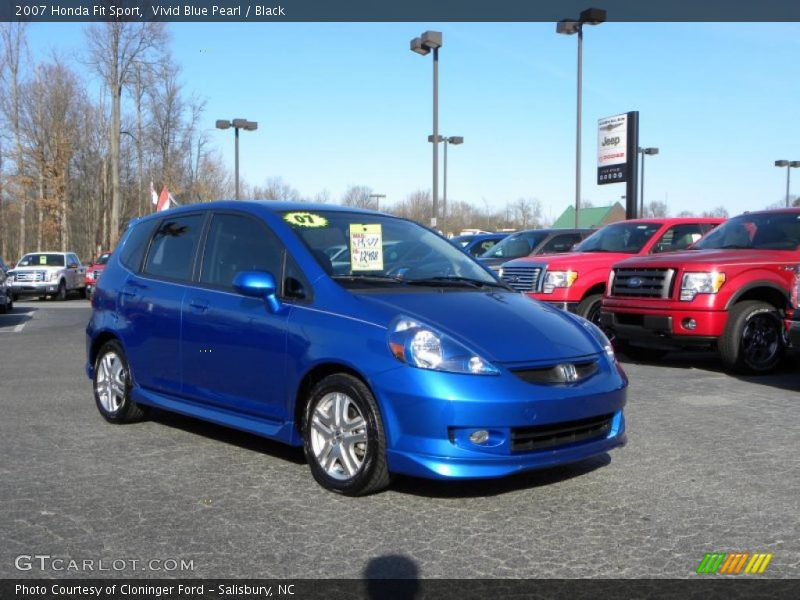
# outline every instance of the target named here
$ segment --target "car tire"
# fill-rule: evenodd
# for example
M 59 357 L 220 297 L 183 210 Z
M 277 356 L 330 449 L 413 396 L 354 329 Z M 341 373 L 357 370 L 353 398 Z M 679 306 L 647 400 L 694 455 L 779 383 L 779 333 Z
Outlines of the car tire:
M 95 359 L 93 385 L 93 393 L 97 407 L 102 416 L 110 423 L 119 424 L 141 420 L 146 414 L 145 408 L 134 402 L 131 397 L 132 379 L 127 359 L 120 343 L 115 340 L 111 340 L 102 346 Z
M 61 280 L 59 284 L 58 289 L 55 295 L 55 299 L 59 301 L 65 301 L 67 298 L 67 291 L 65 281 Z
M 761 301 L 749 300 L 737 303 L 730 309 L 727 324 L 718 344 L 719 351 L 726 368 L 736 373 L 749 374 L 758 374 L 767 373 L 775 369 L 782 360 L 785 350 L 782 319 L 777 309 L 772 305 Z
M 80 288 L 79 293 L 81 299 L 87 299 L 89 296 L 86 285 L 85 287 Z
M 376 492 L 388 486 L 390 481 L 386 457 L 386 440 L 379 409 L 372 393 L 362 381 L 350 375 L 341 373 L 325 377 L 312 388 L 307 400 L 302 425 L 305 454 L 314 479 L 327 490 L 350 496 L 361 496 Z
M 0 314 L 6 314 L 12 310 L 13 308 L 13 303 L 10 296 L 7 296 L 6 299 L 0 307 Z
M 600 327 L 600 314 L 603 294 L 593 294 L 584 298 L 578 305 L 576 311 L 578 315 L 588 320 L 599 327 Z

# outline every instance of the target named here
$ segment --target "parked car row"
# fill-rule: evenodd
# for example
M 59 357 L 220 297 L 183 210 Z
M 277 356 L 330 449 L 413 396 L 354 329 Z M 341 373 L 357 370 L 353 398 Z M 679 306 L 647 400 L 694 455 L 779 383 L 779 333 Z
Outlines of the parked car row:
M 582 242 L 571 254 L 522 258 L 502 264 L 500 278 L 518 291 L 581 316 L 602 327 L 618 346 L 633 347 L 638 357 L 655 359 L 672 350 L 699 348 L 718 350 L 726 367 L 737 373 L 764 373 L 777 367 L 788 345 L 797 346 L 800 341 L 800 311 L 796 311 L 798 300 L 798 265 L 800 258 L 800 208 L 747 213 L 724 222 L 720 219 L 639 219 L 607 225 Z

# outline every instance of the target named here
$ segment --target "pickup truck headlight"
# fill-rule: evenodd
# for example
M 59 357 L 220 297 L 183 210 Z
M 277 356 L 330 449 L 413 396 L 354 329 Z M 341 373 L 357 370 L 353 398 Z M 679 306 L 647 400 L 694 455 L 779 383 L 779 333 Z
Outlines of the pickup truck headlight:
M 569 270 L 567 271 L 550 271 L 546 273 L 543 285 L 543 292 L 549 294 L 553 293 L 556 288 L 570 288 L 578 277 L 578 273 L 574 271 Z
M 691 301 L 695 298 L 697 294 L 716 294 L 724 283 L 726 278 L 724 273 L 714 272 L 688 272 L 683 274 L 681 285 L 680 296 L 680 301 Z
M 458 342 L 430 327 L 411 319 L 401 317 L 390 327 L 388 342 L 390 351 L 400 361 L 414 367 L 425 369 L 456 373 L 480 375 L 496 375 L 500 372 L 487 361 Z
M 60 272 L 56 271 L 49 273 L 48 280 L 52 282 L 58 280 L 60 276 Z

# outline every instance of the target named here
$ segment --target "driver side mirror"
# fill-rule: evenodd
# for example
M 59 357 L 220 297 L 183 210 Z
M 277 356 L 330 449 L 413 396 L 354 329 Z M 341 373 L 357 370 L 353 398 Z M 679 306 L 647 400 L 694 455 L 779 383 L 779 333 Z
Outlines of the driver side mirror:
M 79 265 L 77 264 L 79 263 L 70 262 L 72 263 L 68 263 L 67 268 L 70 269 L 77 269 Z
M 265 300 L 271 312 L 276 313 L 280 310 L 281 304 L 277 296 L 277 287 L 274 276 L 271 273 L 263 271 L 243 271 L 236 274 L 233 280 L 233 288 L 239 293 L 245 296 L 264 299 Z

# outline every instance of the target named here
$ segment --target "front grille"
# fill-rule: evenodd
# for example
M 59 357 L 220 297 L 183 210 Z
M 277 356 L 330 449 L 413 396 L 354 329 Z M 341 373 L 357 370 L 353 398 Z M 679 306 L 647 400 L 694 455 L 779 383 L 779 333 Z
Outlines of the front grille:
M 671 289 L 674 273 L 674 269 L 654 268 L 616 268 L 614 272 L 614 276 L 612 285 L 611 296 L 669 298 L 671 294 Z
M 534 267 L 523 266 L 525 267 L 503 267 L 503 274 L 501 278 L 503 282 L 507 284 L 516 291 L 521 292 L 527 292 L 536 291 L 542 268 L 538 266 Z
M 26 272 L 19 272 L 15 274 L 15 281 L 22 282 L 40 282 L 45 280 L 45 271 L 28 271 Z
M 596 360 L 591 360 L 574 363 L 561 364 L 538 368 L 532 368 L 512 370 L 515 375 L 528 383 L 547 384 L 575 383 L 583 380 L 598 372 L 598 364 Z
M 513 428 L 511 432 L 511 452 L 526 452 L 550 449 L 560 446 L 600 439 L 607 437 L 611 429 L 613 414 L 609 414 L 600 416 L 568 422 L 521 428 Z

